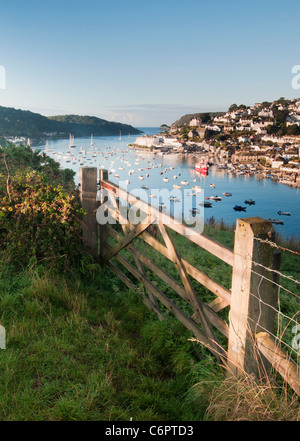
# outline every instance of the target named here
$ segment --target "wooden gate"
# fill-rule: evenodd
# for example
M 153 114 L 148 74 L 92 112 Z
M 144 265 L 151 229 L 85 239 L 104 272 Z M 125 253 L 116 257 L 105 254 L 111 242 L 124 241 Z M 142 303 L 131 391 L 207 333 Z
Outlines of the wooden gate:
M 87 219 L 89 226 L 85 235 L 85 241 L 93 254 L 99 253 L 102 264 L 106 265 L 132 290 L 139 292 L 145 304 L 163 320 L 162 305 L 182 323 L 184 327 L 190 331 L 198 341 L 206 347 L 231 374 L 245 371 L 257 376 L 284 359 L 286 363 L 285 370 L 280 372 L 298 394 L 300 392 L 298 367 L 273 345 L 271 351 L 269 338 L 267 351 L 262 341 L 262 336 L 268 337 L 274 333 L 275 310 L 278 294 L 278 273 L 281 257 L 270 247 L 266 246 L 266 240 L 274 239 L 274 229 L 271 223 L 259 218 L 238 219 L 235 234 L 234 250 L 228 248 L 214 240 L 194 231 L 163 212 L 121 188 L 109 180 L 107 170 L 100 170 L 98 201 L 96 199 L 97 190 L 94 177 L 96 168 L 82 168 L 80 172 L 81 198 L 83 207 L 87 210 Z M 232 273 L 231 289 L 226 288 L 212 279 L 199 268 L 181 256 L 172 237 L 172 231 L 177 233 L 227 264 Z M 146 254 L 149 246 L 174 264 L 178 277 L 174 277 Z M 214 295 L 214 300 L 206 303 L 200 298 L 195 288 L 195 281 L 206 288 Z M 129 207 L 143 213 L 139 223 L 135 224 L 127 217 Z M 168 295 L 161 289 L 159 284 L 154 283 L 149 272 L 157 277 L 174 292 L 175 296 Z M 229 307 L 229 313 L 225 319 L 220 317 L 220 312 Z M 273 278 L 269 278 L 269 269 L 274 269 Z M 94 221 L 96 210 L 98 217 L 98 226 Z M 181 308 L 182 301 L 186 302 L 188 308 Z M 257 349 L 266 357 L 257 356 Z M 143 249 L 138 243 L 147 244 Z M 181 298 L 179 305 L 175 298 Z M 224 346 L 224 340 L 229 343 Z

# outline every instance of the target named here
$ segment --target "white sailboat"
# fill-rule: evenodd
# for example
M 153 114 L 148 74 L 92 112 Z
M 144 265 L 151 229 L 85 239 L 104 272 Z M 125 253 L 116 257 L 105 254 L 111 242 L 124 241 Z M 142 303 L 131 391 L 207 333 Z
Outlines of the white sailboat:
M 119 140 L 121 140 L 122 139 L 121 134 L 121 130 L 120 133 Z
M 73 137 L 70 133 L 69 138 L 69 148 L 73 148 L 75 147 L 74 140 L 74 134 Z
M 93 139 L 93 135 L 91 135 L 91 141 L 90 146 L 93 147 L 94 146 Z

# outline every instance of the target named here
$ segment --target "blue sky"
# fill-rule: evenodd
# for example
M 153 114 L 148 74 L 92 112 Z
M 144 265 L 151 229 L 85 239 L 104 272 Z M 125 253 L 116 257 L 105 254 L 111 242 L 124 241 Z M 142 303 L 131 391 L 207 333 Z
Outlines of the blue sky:
M 244 2 L 233 0 L 202 1 L 196 0 L 0 0 L 0 64 L 6 70 L 6 90 L 0 90 L 0 105 L 26 109 L 48 115 L 72 113 L 98 116 L 105 119 L 129 123 L 135 126 L 158 126 L 164 123 L 170 124 L 184 114 L 194 112 L 226 110 L 232 103 L 252 105 L 256 102 L 275 99 L 284 96 L 288 98 L 298 97 L 300 93 L 291 87 L 292 67 L 300 64 L 300 0 L 289 0 L 285 2 L 274 0 Z

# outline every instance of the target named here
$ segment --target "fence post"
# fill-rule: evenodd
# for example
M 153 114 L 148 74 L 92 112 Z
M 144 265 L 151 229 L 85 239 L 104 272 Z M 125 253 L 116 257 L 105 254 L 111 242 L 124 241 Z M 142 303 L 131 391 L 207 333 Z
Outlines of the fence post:
M 98 253 L 97 223 L 96 217 L 97 203 L 97 168 L 93 167 L 79 167 L 79 183 L 80 199 L 82 208 L 88 213 L 83 216 L 83 240 L 90 254 L 96 257 Z
M 234 261 L 232 279 L 231 304 L 229 318 L 228 364 L 228 373 L 236 375 L 240 372 L 252 374 L 257 378 L 265 376 L 270 367 L 262 355 L 255 348 L 255 334 L 262 332 L 274 333 L 275 314 L 277 305 L 278 291 L 274 274 L 267 269 L 279 269 L 278 260 L 273 248 L 263 240 L 274 240 L 275 231 L 271 223 L 258 217 L 237 219 L 235 235 L 234 252 Z

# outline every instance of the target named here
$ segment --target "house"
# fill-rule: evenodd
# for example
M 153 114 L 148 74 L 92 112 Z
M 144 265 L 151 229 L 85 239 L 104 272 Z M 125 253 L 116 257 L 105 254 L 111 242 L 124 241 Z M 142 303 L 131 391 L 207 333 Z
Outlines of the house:
M 202 120 L 199 118 L 194 118 L 190 121 L 189 126 L 192 127 L 200 127 L 202 123 Z

